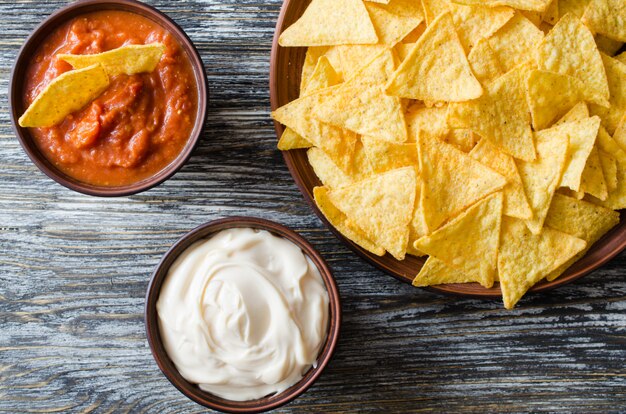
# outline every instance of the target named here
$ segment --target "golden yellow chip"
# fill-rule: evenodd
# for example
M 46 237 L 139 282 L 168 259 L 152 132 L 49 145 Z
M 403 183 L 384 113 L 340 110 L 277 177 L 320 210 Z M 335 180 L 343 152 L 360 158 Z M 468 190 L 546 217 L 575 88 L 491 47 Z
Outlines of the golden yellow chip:
M 563 17 L 546 36 L 539 46 L 536 57 L 540 69 L 554 72 L 575 77 L 583 83 L 585 99 L 604 107 L 609 107 L 609 87 L 601 56 L 596 46 L 593 36 L 587 27 L 574 15 L 568 14 Z
M 378 38 L 365 6 L 361 0 L 312 0 L 300 19 L 283 31 L 279 38 L 279 44 L 284 47 L 319 46 L 328 46 L 346 44 L 374 44 L 378 42 Z
M 546 218 L 546 226 L 581 239 L 587 242 L 586 248 L 564 264 L 546 276 L 547 281 L 552 281 L 562 274 L 566 269 L 579 259 L 605 234 L 619 223 L 619 213 L 603 207 L 584 201 L 579 200 L 555 193 L 550 209 Z
M 622 42 L 626 42 L 626 3 L 622 0 L 592 0 L 585 11 L 582 20 L 593 32 L 601 34 L 611 39 L 617 40 Z
M 608 193 L 608 187 L 606 183 L 601 162 L 597 148 L 594 146 L 591 151 L 588 158 L 581 177 L 580 188 L 578 192 L 587 193 L 601 200 L 606 200 Z M 576 197 L 580 199 L 583 197 Z
M 465 283 L 477 282 L 475 275 L 466 273 L 459 269 L 448 266 L 448 265 L 432 256 L 428 258 L 418 274 L 414 279 L 412 285 L 418 287 L 423 287 L 442 284 Z
M 386 92 L 391 95 L 415 99 L 435 101 L 462 101 L 479 97 L 482 93 L 482 87 L 472 73 L 464 51 L 454 27 L 450 13 L 445 13 L 437 17 L 418 40 L 415 46 L 397 70 L 386 86 Z
M 480 139 L 480 136 L 468 129 L 451 129 L 447 135 L 441 138 L 442 141 L 455 146 L 464 152 L 469 153 L 474 147 Z
M 421 183 L 418 178 L 416 194 L 416 201 L 411 221 L 409 225 L 409 242 L 407 248 L 407 253 L 418 257 L 426 255 L 424 253 L 414 247 L 414 242 L 420 238 L 428 234 L 429 232 L 427 227 L 421 202 Z
M 361 229 L 375 244 L 384 248 L 398 260 L 403 260 L 406 253 L 409 234 L 409 223 L 412 217 L 415 200 L 417 182 L 414 168 L 408 167 L 390 171 L 354 184 L 330 191 L 328 195 L 331 202 Z
M 333 86 L 298 99 L 278 109 L 272 113 L 272 117 L 277 121 L 290 128 L 305 139 L 325 151 L 342 170 L 349 172 L 352 166 L 352 160 L 357 139 L 356 134 L 341 128 L 322 122 L 310 117 L 312 110 L 329 95 L 333 93 L 339 86 Z
M 415 47 L 415 43 L 399 43 L 394 48 L 396 52 L 400 62 L 402 62 L 410 53 L 413 47 Z
M 579 18 L 582 17 L 591 0 L 558 0 L 559 4 L 559 12 L 560 16 L 564 16 L 569 13 L 574 15 Z
M 324 55 L 330 48 L 325 46 L 321 46 L 319 47 L 308 47 L 303 64 L 301 75 L 300 90 L 300 96 L 302 96 L 303 92 L 306 88 L 306 85 L 317 65 L 319 58 Z
M 402 41 L 404 43 L 416 43 L 419 38 L 423 34 L 427 27 L 425 22 L 423 22 L 419 25 L 405 37 Z
M 318 60 L 318 62 L 307 83 L 306 87 L 302 93 L 303 96 L 305 96 L 319 90 L 327 88 L 341 83 L 342 79 L 336 72 L 326 56 L 321 56 Z
M 535 134 L 537 150 L 537 158 L 534 162 L 518 161 L 517 165 L 527 197 L 533 212 L 533 218 L 525 221 L 525 222 L 534 235 L 540 233 L 553 195 L 561 179 L 565 166 L 569 141 L 566 128 L 568 124 L 563 125 L 540 131 Z
M 469 63 L 472 70 L 477 79 L 484 85 L 486 85 L 505 73 L 503 68 L 500 64 L 498 59 L 495 53 L 489 44 L 489 39 L 483 39 L 476 44 L 469 53 L 468 58 Z
M 626 112 L 618 124 L 613 136 L 613 138 L 622 149 L 626 150 Z
M 349 173 L 345 172 L 335 164 L 331 158 L 323 151 L 315 147 L 311 148 L 307 151 L 307 155 L 309 163 L 320 180 L 326 187 L 335 188 L 341 187 L 370 177 L 374 173 L 361 143 L 357 141 L 355 148 L 352 167 Z
M 618 210 L 626 208 L 626 153 L 606 131 L 603 127 L 601 127 L 597 139 L 597 145 L 599 150 L 609 153 L 616 159 L 617 165 L 617 188 L 610 192 L 606 200 L 600 200 L 594 197 L 591 201 L 597 204 L 614 210 Z
M 449 0 L 421 0 L 422 5 L 424 12 L 427 25 L 430 26 L 433 22 L 438 16 L 447 12 L 451 11 L 450 3 Z
M 350 80 L 365 66 L 369 63 L 376 57 L 380 55 L 383 51 L 388 49 L 388 45 L 344 45 L 336 47 L 339 53 L 341 60 L 341 64 L 343 72 L 343 76 L 345 80 Z M 395 67 L 395 65 L 391 71 L 392 74 Z
M 595 142 L 600 126 L 600 119 L 594 116 L 583 120 L 568 122 L 555 127 L 559 132 L 568 136 L 569 140 L 568 155 L 562 177 L 559 186 L 564 187 L 568 187 L 574 191 L 579 191 L 581 181 L 581 177 L 586 166 L 589 155 L 594 147 Z M 599 159 L 598 162 L 594 167 L 599 167 Z
M 607 76 L 610 93 L 610 108 L 603 107 L 598 105 L 591 105 L 590 110 L 591 114 L 600 116 L 605 127 L 610 134 L 614 133 L 622 117 L 626 112 L 626 64 L 602 54 L 602 59 Z
M 493 284 L 496 271 L 496 264 L 499 241 L 503 199 L 502 192 L 497 192 L 478 202 L 437 230 L 429 235 L 421 238 L 414 243 L 414 247 L 423 252 L 442 261 L 449 266 L 460 270 L 485 287 L 490 288 Z
M 51 127 L 61 122 L 70 114 L 81 109 L 95 99 L 109 87 L 109 77 L 101 65 L 97 64 L 81 69 L 73 70 L 62 74 L 51 81 L 39 94 L 18 121 L 21 127 Z
M 338 209 L 332 203 L 328 197 L 329 188 L 325 187 L 315 187 L 313 192 L 315 203 L 331 225 L 347 238 L 366 250 L 376 255 L 381 256 L 385 255 L 385 250 L 377 245 L 372 241 L 349 219 Z
M 584 98 L 583 94 L 584 86 L 580 80 L 568 75 L 563 75 L 553 72 L 534 70 L 530 72 L 527 81 L 527 96 L 532 118 L 533 127 L 535 131 L 547 128 L 551 125 L 553 121 L 565 114 Z
M 508 22 L 515 14 L 514 10 L 508 7 L 497 7 L 467 6 L 451 4 L 452 17 L 460 40 L 466 52 L 468 52 L 482 39 L 488 38 L 492 35 Z
M 393 46 L 404 38 L 424 20 L 423 10 L 419 1 L 415 0 L 394 0 L 385 5 L 365 2 L 366 7 L 378 36 L 379 42 L 391 46 Z
M 565 263 L 586 247 L 587 243 L 583 240 L 565 233 L 546 227 L 538 234 L 531 233 L 526 226 L 523 221 L 505 216 L 502 221 L 502 229 L 498 260 L 498 272 L 504 304 L 507 309 L 512 309 L 522 296 L 533 286 L 551 272 Z
M 603 175 L 608 192 L 612 191 L 616 189 L 618 184 L 617 175 L 617 159 L 610 154 L 606 152 L 601 150 L 597 150 Z
M 421 180 L 421 192 L 420 201 L 423 211 L 426 226 L 431 232 L 437 229 L 443 223 L 480 199 L 503 188 L 507 181 L 503 176 L 480 163 L 455 147 L 421 133 L 418 138 L 418 151 Z
M 496 79 L 486 87 L 486 93 L 478 99 L 467 102 L 450 104 L 448 114 L 448 125 L 454 128 L 460 128 L 471 129 L 479 135 L 488 139 L 509 154 L 520 159 L 531 161 L 536 158 L 531 127 L 531 120 L 525 91 L 526 87 L 527 66 L 523 65 Z
M 425 107 L 420 104 L 415 104 L 408 109 L 405 117 L 406 119 L 409 136 L 409 140 L 416 143 L 419 132 L 422 131 L 426 133 L 431 137 L 438 138 L 442 138 L 450 132 L 446 122 L 447 107 Z
M 560 17 L 559 0 L 551 0 L 550 4 L 543 15 L 543 21 L 553 26 L 557 23 Z
M 410 166 L 416 167 L 418 164 L 416 143 L 397 144 L 364 136 L 361 139 L 365 153 L 374 172 L 381 173 L 394 169 Z
M 568 122 L 585 119 L 589 117 L 589 111 L 587 106 L 585 102 L 581 102 L 577 104 L 559 120 L 555 124 L 555 126 Z
M 503 205 L 503 214 L 522 219 L 531 219 L 533 214 L 527 199 L 519 172 L 513 158 L 501 151 L 487 140 L 483 138 L 472 150 L 469 154 L 469 156 L 490 168 L 506 178 L 507 182 L 503 189 L 504 198 Z
M 453 2 L 468 5 L 477 5 L 489 7 L 506 6 L 521 10 L 526 10 L 542 12 L 546 10 L 549 5 L 551 0 L 452 0 Z
M 504 72 L 508 72 L 514 68 L 529 61 L 534 61 L 534 54 L 539 43 L 543 40 L 544 36 L 543 32 L 537 28 L 534 24 L 521 14 L 516 14 L 499 30 L 489 39 L 489 45 L 495 54 Z
M 154 70 L 159 62 L 165 50 L 165 45 L 158 43 L 144 45 L 128 45 L 101 53 L 85 55 L 61 54 L 57 55 L 58 59 L 63 60 L 70 64 L 74 69 L 82 69 L 100 63 L 110 77 L 122 74 L 132 75 L 137 73 L 150 72 Z
M 279 140 L 278 145 L 278 149 L 282 151 L 296 149 L 310 148 L 313 145 L 308 141 L 289 128 L 285 128 L 285 129 Z

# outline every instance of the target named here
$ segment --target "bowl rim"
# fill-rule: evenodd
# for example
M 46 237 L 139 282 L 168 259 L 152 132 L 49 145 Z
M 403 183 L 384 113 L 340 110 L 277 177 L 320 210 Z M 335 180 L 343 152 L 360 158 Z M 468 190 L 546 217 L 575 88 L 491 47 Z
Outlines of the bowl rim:
M 342 318 L 341 301 L 338 288 L 332 271 L 321 255 L 305 238 L 286 226 L 266 219 L 242 216 L 235 216 L 213 220 L 203 224 L 186 233 L 175 242 L 162 257 L 152 273 L 146 292 L 144 311 L 144 320 L 147 338 L 151 353 L 159 368 L 169 382 L 188 398 L 208 408 L 229 413 L 252 413 L 263 412 L 277 408 L 292 401 L 310 388 L 323 372 L 333 355 L 339 339 Z M 327 336 L 318 356 L 317 364 L 306 372 L 302 379 L 281 393 L 268 397 L 240 402 L 223 399 L 204 391 L 182 378 L 167 355 L 160 337 L 156 305 L 162 284 L 172 263 L 194 242 L 208 237 L 220 231 L 233 228 L 250 228 L 268 231 L 273 234 L 286 239 L 297 245 L 319 270 L 329 297 L 329 315 Z
M 294 154 L 307 150 L 297 149 L 286 151 L 281 151 L 283 158 L 294 181 L 304 198 L 306 202 L 317 216 L 334 235 L 360 257 L 370 264 L 388 274 L 399 281 L 411 284 L 414 277 L 403 274 L 376 260 L 377 256 L 373 255 L 342 235 L 326 218 L 316 205 L 297 167 Z M 592 263 L 581 266 L 581 261 L 596 248 L 600 246 L 603 240 L 619 228 L 619 224 L 594 244 L 590 250 L 567 269 L 564 274 L 552 281 L 543 280 L 529 289 L 528 293 L 536 293 L 548 291 L 575 281 L 606 264 L 623 251 L 626 247 L 626 236 L 617 243 L 600 259 Z M 284 28 L 287 11 L 291 4 L 292 0 L 284 0 L 276 25 L 272 44 L 270 64 L 270 78 L 269 83 L 271 108 L 272 112 L 279 107 L 278 86 L 282 79 L 278 72 L 278 64 L 279 50 L 286 49 L 279 45 L 278 40 Z M 485 288 L 476 283 L 435 285 L 421 288 L 428 291 L 456 296 L 489 299 L 499 299 L 503 296 L 497 281 L 492 288 Z M 274 119 L 274 124 L 277 137 L 279 139 L 284 130 L 283 126 Z M 423 265 L 425 258 L 416 258 Z M 620 216 L 620 224 L 624 218 Z M 420 270 L 416 269 L 414 276 Z
M 22 148 L 32 162 L 47 176 L 59 184 L 71 190 L 88 195 L 102 197 L 117 197 L 133 195 L 148 190 L 161 184 L 170 178 L 186 164 L 197 146 L 203 131 L 208 112 L 209 91 L 206 70 L 197 48 L 182 28 L 170 17 L 153 6 L 134 0 L 79 0 L 58 9 L 48 16 L 28 35 L 17 54 L 11 71 L 8 89 L 9 111 L 12 128 Z M 19 127 L 17 109 L 22 106 L 21 102 L 25 70 L 28 66 L 29 57 L 24 52 L 37 48 L 32 44 L 36 39 L 47 36 L 53 30 L 68 20 L 83 13 L 89 13 L 99 10 L 120 10 L 138 14 L 153 21 L 169 32 L 177 39 L 188 58 L 192 67 L 197 90 L 197 111 L 194 126 L 183 149 L 169 164 L 154 174 L 140 181 L 121 186 L 100 186 L 82 182 L 58 170 L 41 152 L 36 146 L 27 128 Z

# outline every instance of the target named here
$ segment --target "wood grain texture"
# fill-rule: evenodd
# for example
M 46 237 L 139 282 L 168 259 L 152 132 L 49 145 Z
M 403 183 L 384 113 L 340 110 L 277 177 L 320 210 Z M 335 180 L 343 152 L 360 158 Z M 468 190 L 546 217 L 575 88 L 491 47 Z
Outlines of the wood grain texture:
M 515 311 L 504 311 L 500 302 L 439 296 L 401 283 L 363 262 L 334 238 L 305 204 L 275 147 L 276 139 L 269 115 L 268 73 L 271 39 L 281 0 L 150 1 L 181 24 L 198 47 L 208 70 L 211 98 L 207 128 L 190 162 L 166 184 L 134 197 L 106 200 L 74 194 L 49 180 L 29 162 L 11 131 L 6 98 L 10 69 L 21 43 L 42 19 L 66 1 L 0 1 L 0 88 L 4 93 L 0 101 L 0 412 L 129 412 L 190 413 L 206 411 L 180 394 L 161 374 L 147 349 L 143 321 L 144 296 L 148 278 L 160 257 L 177 238 L 195 226 L 222 216 L 249 215 L 272 219 L 298 230 L 322 253 L 335 273 L 343 299 L 344 319 L 342 334 L 335 357 L 313 388 L 280 411 L 289 413 L 462 411 L 471 412 L 626 412 L 626 292 L 624 255 L 575 283 L 551 292 L 528 296 Z

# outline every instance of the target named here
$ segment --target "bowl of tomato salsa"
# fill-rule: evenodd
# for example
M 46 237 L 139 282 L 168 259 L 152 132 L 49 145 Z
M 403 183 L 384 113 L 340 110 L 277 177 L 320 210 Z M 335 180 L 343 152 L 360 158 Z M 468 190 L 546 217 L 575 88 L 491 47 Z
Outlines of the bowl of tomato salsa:
M 167 16 L 152 7 L 133 0 L 103 1 L 86 0 L 71 4 L 48 17 L 29 37 L 20 52 L 14 66 L 9 89 L 12 122 L 17 136 L 27 155 L 46 175 L 68 188 L 86 194 L 98 196 L 124 196 L 147 190 L 167 180 L 186 163 L 198 141 L 206 118 L 208 89 L 202 60 L 191 41 L 180 27 Z M 131 74 L 121 73 L 108 77 L 108 86 L 95 98 L 53 126 L 22 128 L 17 120 L 54 79 L 74 69 L 70 64 L 58 57 L 63 54 L 94 55 L 131 45 L 145 45 L 162 44 L 162 53 L 154 70 Z

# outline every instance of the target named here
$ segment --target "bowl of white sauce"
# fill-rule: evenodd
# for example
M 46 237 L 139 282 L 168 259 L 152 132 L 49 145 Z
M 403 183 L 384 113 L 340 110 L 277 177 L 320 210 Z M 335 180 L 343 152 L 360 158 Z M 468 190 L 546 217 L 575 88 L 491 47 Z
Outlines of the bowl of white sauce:
M 266 220 L 247 217 L 232 217 L 211 222 L 194 229 L 177 241 L 161 260 L 153 274 L 147 290 L 145 316 L 147 337 L 153 355 L 159 367 L 171 383 L 189 398 L 206 407 L 225 412 L 246 413 L 267 411 L 288 403 L 307 390 L 319 376 L 331 357 L 338 340 L 341 321 L 341 308 L 337 286 L 330 270 L 318 252 L 301 236 L 282 225 Z

